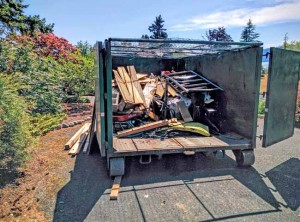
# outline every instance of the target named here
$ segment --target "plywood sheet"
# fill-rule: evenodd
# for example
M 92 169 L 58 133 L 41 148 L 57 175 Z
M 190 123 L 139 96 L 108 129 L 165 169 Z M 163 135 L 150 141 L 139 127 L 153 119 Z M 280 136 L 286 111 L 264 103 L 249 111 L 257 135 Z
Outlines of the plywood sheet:
M 162 140 L 158 138 L 152 138 L 144 139 L 146 138 L 141 139 L 139 138 L 136 138 L 132 139 L 136 146 L 139 152 L 140 151 L 159 150 L 178 149 L 182 149 L 183 147 L 175 140 L 171 138 Z
M 118 152 L 136 152 L 137 150 L 135 145 L 132 140 L 133 139 L 128 138 L 124 138 L 122 139 L 115 137 L 113 137 L 113 146 L 117 153 Z
M 226 143 L 215 137 L 176 137 L 175 140 L 185 148 L 199 148 L 204 147 L 202 148 L 209 147 L 226 147 L 230 145 Z

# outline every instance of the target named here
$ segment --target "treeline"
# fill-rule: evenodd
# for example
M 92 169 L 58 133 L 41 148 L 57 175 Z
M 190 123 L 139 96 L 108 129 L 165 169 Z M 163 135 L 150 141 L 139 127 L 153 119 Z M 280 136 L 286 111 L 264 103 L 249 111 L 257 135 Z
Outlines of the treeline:
M 0 3 L 0 32 L 1 36 L 0 41 L 0 169 L 12 169 L 20 165 L 24 159 L 26 147 L 30 146 L 34 138 L 56 127 L 65 116 L 61 109 L 61 103 L 67 100 L 70 95 L 77 97 L 94 92 L 94 70 L 93 49 L 87 42 L 80 42 L 74 46 L 65 39 L 57 36 L 53 32 L 54 24 L 47 24 L 45 19 L 42 19 L 38 16 L 26 16 L 23 11 L 29 5 L 25 5 L 19 0 L 2 0 Z

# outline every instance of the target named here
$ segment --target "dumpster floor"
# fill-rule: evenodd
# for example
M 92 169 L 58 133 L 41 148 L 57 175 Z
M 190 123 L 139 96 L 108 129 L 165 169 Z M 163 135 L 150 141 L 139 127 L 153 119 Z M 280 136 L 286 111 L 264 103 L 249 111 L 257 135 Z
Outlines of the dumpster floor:
M 178 137 L 162 139 L 158 138 L 121 138 L 113 137 L 113 146 L 116 153 L 142 152 L 149 151 L 157 151 L 164 150 L 162 151 L 170 150 L 179 151 L 199 149 L 199 151 L 206 148 L 219 148 L 223 149 L 230 148 L 248 148 L 250 145 L 250 141 L 237 134 L 232 133 L 224 135 L 207 137 L 198 136 Z

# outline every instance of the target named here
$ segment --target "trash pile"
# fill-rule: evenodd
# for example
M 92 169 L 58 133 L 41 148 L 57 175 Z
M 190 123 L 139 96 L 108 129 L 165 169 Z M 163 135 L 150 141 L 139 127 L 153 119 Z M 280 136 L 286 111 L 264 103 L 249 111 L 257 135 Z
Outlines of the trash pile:
M 217 113 L 217 103 L 214 98 L 215 93 L 223 90 L 220 87 L 201 75 L 193 71 L 185 71 L 181 72 L 169 71 L 162 71 L 160 76 L 156 76 L 152 74 L 138 73 L 134 66 L 118 67 L 117 70 L 113 70 L 114 78 L 112 81 L 112 96 L 113 126 L 114 134 L 120 137 L 164 138 L 180 135 L 196 134 L 209 137 L 211 133 L 219 133 L 219 129 L 211 118 Z

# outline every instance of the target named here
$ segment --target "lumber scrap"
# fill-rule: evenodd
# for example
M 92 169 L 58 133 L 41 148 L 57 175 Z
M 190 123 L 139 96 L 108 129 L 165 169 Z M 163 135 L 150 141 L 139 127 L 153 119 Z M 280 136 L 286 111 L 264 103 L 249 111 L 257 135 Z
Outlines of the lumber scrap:
M 193 119 L 190 114 L 186 105 L 184 101 L 181 101 L 177 102 L 177 105 L 182 117 L 185 123 L 186 122 L 192 122 L 193 120 Z
M 69 155 L 77 155 L 80 151 L 83 145 L 86 140 L 88 133 L 89 127 L 90 129 L 90 125 L 91 124 L 87 125 L 80 136 L 80 137 L 71 149 L 70 148 Z
M 115 176 L 112 188 L 111 187 L 110 200 L 117 200 L 119 192 L 121 182 L 122 176 Z
M 161 97 L 163 97 L 165 91 L 166 85 L 166 83 L 164 82 L 158 82 L 156 92 L 156 94 L 160 96 Z M 168 95 L 169 93 L 172 97 L 177 96 L 177 94 L 173 87 L 169 85 L 168 85 Z
M 113 70 L 114 76 L 115 74 L 115 79 L 119 88 L 120 91 L 125 102 L 130 103 L 134 103 L 134 102 L 132 94 L 130 94 L 127 88 L 127 86 L 125 82 L 122 78 L 120 74 L 119 74 L 117 70 Z
M 172 86 L 168 85 L 168 92 L 172 97 L 177 96 L 177 94 L 175 90 Z
M 166 87 L 164 87 L 162 82 L 158 82 L 156 88 L 156 94 L 160 96 L 162 98 L 164 94 L 165 89 L 164 88 Z
M 129 75 L 125 69 L 124 67 L 117 67 L 117 70 L 120 75 L 122 78 L 122 79 L 125 83 L 128 90 L 129 94 L 133 95 L 133 99 L 134 99 L 133 88 L 134 88 L 133 84 Z
M 141 126 L 130 128 L 132 129 L 128 129 L 121 131 L 117 132 L 118 137 L 123 137 L 134 134 L 150 130 L 165 126 L 167 126 L 169 124 L 169 120 L 160 120 L 162 121 L 158 121 L 150 123 Z
M 142 101 L 142 103 L 145 107 L 146 105 L 146 103 L 142 88 L 138 80 L 136 71 L 134 66 L 127 66 L 127 69 L 129 73 L 132 83 L 133 81 L 134 90 L 133 88 L 134 94 L 135 96 L 136 94 L 137 100 L 137 101 L 141 101 L 139 99 L 143 100 Z
M 83 152 L 83 153 L 87 153 L 87 151 L 89 146 L 90 138 L 89 140 L 90 136 L 90 134 L 89 132 L 85 143 L 84 145 Z
M 89 155 L 91 150 L 91 146 L 93 139 L 95 135 L 96 127 L 97 123 L 96 125 L 96 103 L 94 103 L 93 109 L 93 113 L 91 123 L 89 134 L 89 138 L 88 142 L 87 153 Z M 100 151 L 101 153 L 101 150 Z M 102 153 L 101 154 L 102 156 Z
M 66 151 L 67 150 L 70 149 L 76 142 L 80 137 L 83 131 L 85 130 L 86 126 L 87 126 L 91 123 L 85 123 L 72 137 L 65 145 L 64 147 Z
M 141 80 L 148 77 L 149 75 L 148 74 L 136 73 L 137 79 L 140 80 Z

